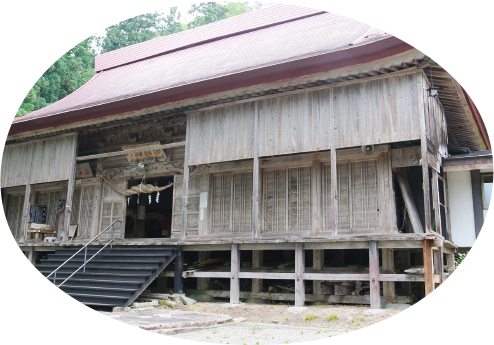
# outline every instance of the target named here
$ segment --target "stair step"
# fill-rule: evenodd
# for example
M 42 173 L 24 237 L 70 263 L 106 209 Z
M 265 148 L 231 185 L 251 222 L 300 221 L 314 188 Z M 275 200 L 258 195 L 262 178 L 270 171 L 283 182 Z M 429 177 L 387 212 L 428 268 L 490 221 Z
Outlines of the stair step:
M 127 264 L 125 263 L 136 264 L 159 264 L 164 262 L 170 257 L 161 257 L 154 259 L 143 260 L 139 258 L 131 259 L 127 259 L 125 258 L 120 260 L 113 258 L 100 258 L 98 257 L 91 260 L 88 264 L 97 263 L 120 263 Z M 57 264 L 59 267 L 67 259 L 54 259 L 50 258 L 48 259 L 41 259 L 40 262 L 43 263 L 50 263 Z M 70 260 L 67 264 L 74 263 L 79 263 L 79 267 L 84 261 L 84 257 L 78 258 L 77 257 Z M 90 260 L 90 257 L 86 258 Z
M 114 298 L 118 297 L 128 300 L 137 289 L 129 290 L 124 290 L 106 289 L 100 288 L 78 287 L 74 287 L 62 285 L 60 289 L 70 295 L 74 294 L 81 295 L 102 296 L 110 298 Z
M 78 301 L 86 305 L 95 306 L 107 306 L 112 307 L 123 306 L 126 301 L 123 299 L 117 299 L 101 297 L 94 297 L 86 295 L 82 296 L 83 295 L 73 295 L 69 294 L 69 295 Z
M 112 278 L 116 279 L 120 277 L 127 279 L 138 279 L 148 277 L 150 276 L 150 274 L 134 273 L 136 274 L 114 273 L 90 273 L 88 272 L 82 273 L 77 272 L 72 278 L 81 277 L 88 277 L 95 276 L 101 279 L 108 277 L 109 278 L 114 277 Z M 64 277 L 67 278 L 71 273 L 57 271 L 57 279 Z M 46 276 L 53 272 L 51 271 L 39 271 Z M 47 279 L 53 279 L 53 274 L 52 276 Z
M 73 297 L 85 297 L 94 298 L 109 299 L 124 300 L 124 301 L 129 299 L 129 297 L 121 296 L 101 295 L 92 294 L 76 293 L 66 293 L 69 295 Z
M 91 281 L 76 279 L 72 278 L 66 282 L 62 287 L 82 288 L 95 289 L 101 289 L 112 290 L 112 289 L 120 291 L 134 291 L 138 289 L 144 282 L 136 282 L 124 283 L 120 281 Z M 57 280 L 57 284 L 62 282 Z

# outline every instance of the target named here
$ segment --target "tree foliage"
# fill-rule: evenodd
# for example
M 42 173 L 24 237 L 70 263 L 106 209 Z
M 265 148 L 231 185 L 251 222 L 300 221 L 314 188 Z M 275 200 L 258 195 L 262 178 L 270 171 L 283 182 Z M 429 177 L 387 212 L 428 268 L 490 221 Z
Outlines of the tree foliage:
M 92 36 L 71 49 L 54 63 L 35 84 L 25 98 L 16 115 L 21 116 L 46 106 L 61 99 L 76 90 L 88 81 L 94 74 L 94 58 L 97 54 L 107 52 L 162 36 L 168 35 L 217 21 L 254 10 L 267 5 L 259 2 L 252 3 L 248 1 L 240 2 L 203 2 L 198 5 L 194 4 L 188 12 L 194 18 L 188 23 L 181 22 L 181 14 L 176 6 L 171 8 L 167 15 L 160 11 L 141 15 L 123 21 L 106 29 L 104 35 L 99 37 Z

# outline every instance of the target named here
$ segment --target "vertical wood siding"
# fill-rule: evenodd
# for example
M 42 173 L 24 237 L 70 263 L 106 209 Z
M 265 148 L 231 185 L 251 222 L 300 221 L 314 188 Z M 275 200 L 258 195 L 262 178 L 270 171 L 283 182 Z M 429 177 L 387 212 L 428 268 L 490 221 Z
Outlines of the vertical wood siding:
M 200 205 L 201 175 L 193 175 L 189 177 L 188 198 L 189 203 L 187 213 L 187 237 L 198 237 L 199 225 Z M 174 202 L 172 211 L 173 215 L 172 220 L 172 232 L 171 237 L 175 238 L 180 237 L 181 233 L 182 217 L 183 184 L 182 182 L 181 182 L 175 184 L 173 188 Z M 174 179 L 175 181 L 182 180 L 183 175 L 175 175 Z
M 7 187 L 58 181 L 68 180 L 70 175 L 73 174 L 72 164 L 75 159 L 75 147 L 77 144 L 77 137 L 74 133 L 53 138 L 33 141 L 28 143 L 8 145 L 5 147 L 2 161 L 1 182 L 3 188 Z
M 189 159 L 189 164 L 193 165 L 223 161 L 227 161 L 252 158 L 254 150 L 253 146 L 254 130 L 255 102 L 249 102 L 240 104 L 227 106 L 210 110 L 201 111 L 188 116 L 187 123 L 190 129 L 190 134 L 188 138 L 190 146 Z
M 74 190 L 72 210 L 70 221 L 70 224 L 77 224 L 78 226 L 76 237 L 79 238 L 87 238 L 91 237 L 93 227 L 94 211 L 95 186 L 90 186 L 88 187 L 78 188 Z
M 197 112 L 188 116 L 188 126 L 190 126 L 190 165 L 253 158 L 253 145 L 255 116 L 258 116 L 258 156 L 267 156 L 308 152 L 331 149 L 332 133 L 330 124 L 331 112 L 335 118 L 335 133 L 334 144 L 336 148 L 352 147 L 370 144 L 379 144 L 420 139 L 420 131 L 418 111 L 418 96 L 416 91 L 418 74 L 410 74 L 377 80 L 365 81 L 353 84 L 312 91 L 304 91 L 294 94 L 269 98 L 258 101 L 258 114 L 255 113 L 255 101 L 226 106 Z M 435 118 L 435 126 L 443 126 L 444 116 Z
M 22 215 L 25 195 L 10 195 L 8 201 L 6 212 L 6 216 L 7 222 L 14 238 L 17 239 L 21 236 L 22 231 L 21 230 L 21 225 Z
M 114 221 L 117 220 L 124 221 L 125 216 L 126 200 L 125 196 L 119 193 L 107 183 L 105 183 L 103 189 L 101 212 L 100 232 L 107 227 Z M 116 223 L 114 226 L 114 237 L 119 237 L 121 228 L 124 223 Z M 126 190 L 126 181 L 118 183 L 113 183 L 114 186 L 122 190 Z M 100 236 L 100 239 L 107 239 L 111 238 L 111 227 L 104 234 Z M 144 197 L 141 201 L 145 202 Z M 124 231 L 121 232 L 124 236 Z

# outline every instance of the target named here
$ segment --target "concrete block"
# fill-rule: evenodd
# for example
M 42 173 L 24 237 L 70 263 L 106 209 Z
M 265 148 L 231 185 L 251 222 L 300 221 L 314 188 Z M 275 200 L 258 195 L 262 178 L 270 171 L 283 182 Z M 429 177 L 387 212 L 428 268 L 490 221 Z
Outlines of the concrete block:
M 197 303 L 197 301 L 191 298 L 181 295 L 179 295 L 180 300 L 186 305 L 192 305 L 196 303 Z
M 236 317 L 238 318 L 234 318 L 233 321 L 235 323 L 245 322 L 247 319 L 243 317 Z

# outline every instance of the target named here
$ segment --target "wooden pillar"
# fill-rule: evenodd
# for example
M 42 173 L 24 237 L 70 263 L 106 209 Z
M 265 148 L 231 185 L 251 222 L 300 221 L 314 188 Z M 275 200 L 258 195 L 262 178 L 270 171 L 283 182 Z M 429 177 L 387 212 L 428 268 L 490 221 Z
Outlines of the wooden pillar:
M 432 168 L 432 195 L 434 214 L 434 228 L 433 230 L 437 233 L 442 235 L 441 213 L 440 206 L 439 187 L 438 174 L 436 170 Z
M 379 278 L 379 252 L 377 246 L 377 241 L 369 241 L 369 267 L 370 289 L 370 301 L 371 309 L 381 309 L 381 304 Z
M 183 187 L 182 210 L 182 220 L 181 233 L 180 240 L 185 242 L 187 234 L 187 226 L 188 200 L 188 195 L 189 173 L 189 160 L 189 125 L 187 125 L 186 134 L 186 144 L 185 148 L 184 167 Z
M 313 269 L 316 270 L 323 270 L 324 268 L 324 250 L 322 249 L 314 249 L 313 252 Z M 321 287 L 321 281 L 314 280 L 313 283 L 313 294 L 322 294 Z
M 34 246 L 30 246 L 28 250 L 28 259 L 34 267 L 35 263 L 36 256 L 35 253 L 35 248 Z
M 382 265 L 384 270 L 389 271 L 394 271 L 394 249 L 382 249 Z M 394 298 L 395 296 L 395 282 L 383 282 L 383 296 L 388 297 Z
M 68 164 L 72 164 L 72 173 L 69 175 L 65 208 L 63 230 L 61 238 L 62 241 L 67 241 L 69 232 L 71 214 L 72 210 L 72 201 L 74 189 L 75 182 L 76 166 L 77 148 L 77 143 L 75 146 L 74 158 L 74 162 L 67 162 Z M 77 142 L 77 134 L 75 139 Z
M 295 307 L 303 307 L 305 303 L 305 286 L 303 278 L 303 274 L 305 273 L 305 252 L 302 243 L 296 243 L 295 248 Z
M 433 276 L 434 272 L 433 259 L 433 251 L 432 246 L 433 240 L 423 239 L 423 250 L 424 272 L 425 292 L 425 296 L 431 293 L 434 289 L 434 281 Z
M 331 224 L 325 225 L 326 229 L 331 225 L 332 232 L 332 236 L 337 236 L 338 218 L 338 200 L 337 189 L 338 183 L 337 176 L 336 141 L 336 137 L 337 133 L 336 129 L 336 118 L 335 120 L 336 111 L 334 105 L 334 90 L 330 88 L 330 98 L 329 96 L 330 104 L 330 127 L 329 131 L 330 135 L 330 145 L 331 150 L 330 154 L 331 164 L 330 166 L 331 170 L 331 189 L 330 193 L 332 214 Z
M 433 253 L 434 257 L 433 259 L 434 267 L 434 274 L 439 275 L 439 283 L 436 284 L 435 287 L 439 286 L 443 281 L 444 275 L 444 267 L 443 248 L 439 247 L 434 249 Z
M 252 253 L 252 268 L 256 269 L 264 267 L 263 266 L 263 251 L 261 250 L 253 250 Z M 252 279 L 252 292 L 257 292 L 255 293 L 262 292 L 263 279 L 254 279 L 256 278 Z
M 258 100 L 255 103 L 255 120 L 254 141 L 253 174 L 253 184 L 252 207 L 252 223 L 253 231 L 252 236 L 257 239 L 260 235 L 261 229 L 260 204 L 260 194 L 261 172 L 259 163 L 258 150 Z
M 400 266 L 409 268 L 410 266 L 410 252 L 407 250 L 400 250 L 399 253 Z M 406 296 L 411 296 L 411 282 L 400 282 L 401 286 L 402 294 Z
M 424 87 L 425 83 L 423 71 L 421 70 L 417 72 L 417 88 L 419 107 L 420 134 L 421 140 L 421 161 L 423 181 L 422 185 L 424 193 L 424 203 L 425 225 L 425 232 L 429 234 L 432 230 L 431 225 L 430 193 L 429 167 L 427 159 L 427 133 L 426 114 L 426 104 L 428 104 L 428 100 L 424 100 L 424 97 L 428 97 L 427 92 Z
M 103 173 L 103 159 L 101 158 L 97 160 L 96 176 L 100 178 L 100 182 L 95 186 L 95 190 L 93 202 L 93 207 L 92 228 L 89 236 L 92 240 L 100 231 L 100 222 L 102 199 L 104 183 L 103 179 L 101 177 Z
M 197 278 L 197 289 L 200 290 L 208 290 L 209 288 L 209 286 L 210 278 Z M 198 261 L 201 262 L 206 260 L 210 258 L 210 252 L 208 251 L 199 251 L 198 254 Z
M 230 296 L 230 304 L 240 304 L 239 295 L 239 279 L 238 277 L 240 269 L 240 252 L 238 244 L 232 244 L 231 251 L 231 273 Z
M 26 187 L 24 200 L 23 211 L 21 221 L 21 230 L 19 233 L 19 241 L 22 242 L 27 241 L 27 231 L 28 223 L 29 203 L 31 191 L 31 185 L 27 183 Z
M 174 282 L 174 293 L 178 293 L 179 291 L 183 291 L 183 276 L 182 278 L 184 262 L 183 259 L 183 254 L 180 246 L 178 246 L 177 249 L 177 255 L 175 259 L 175 263 Z
M 484 222 L 482 194 L 482 183 L 480 174 L 480 170 L 471 170 L 471 177 L 472 195 L 474 216 L 475 230 L 475 237 L 477 238 L 480 232 Z
M 445 225 L 447 237 L 447 239 L 451 241 L 452 240 L 451 233 L 451 224 L 450 220 L 449 203 L 448 191 L 447 174 L 445 171 L 443 174 L 443 189 L 444 193 L 445 211 L 446 225 Z

